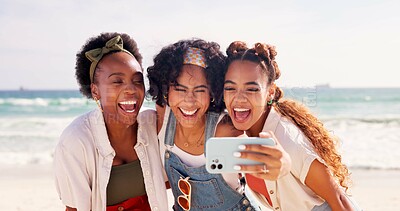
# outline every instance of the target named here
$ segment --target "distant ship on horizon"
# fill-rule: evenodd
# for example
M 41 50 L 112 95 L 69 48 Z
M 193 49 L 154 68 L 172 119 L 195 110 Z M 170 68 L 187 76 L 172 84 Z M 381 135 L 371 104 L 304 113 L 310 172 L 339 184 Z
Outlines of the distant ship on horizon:
M 330 89 L 331 87 L 329 83 L 324 83 L 326 84 L 319 84 L 315 85 L 315 88 L 318 89 Z

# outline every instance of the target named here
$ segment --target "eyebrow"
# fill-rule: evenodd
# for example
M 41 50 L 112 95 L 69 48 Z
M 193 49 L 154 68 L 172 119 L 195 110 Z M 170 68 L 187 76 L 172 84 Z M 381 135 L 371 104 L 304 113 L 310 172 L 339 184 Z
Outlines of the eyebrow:
M 125 73 L 120 72 L 116 72 L 111 74 L 107 77 L 109 78 L 113 76 L 125 76 Z M 140 72 L 136 72 L 135 74 L 134 72 L 134 76 L 139 75 L 144 75 Z
M 245 83 L 245 85 L 252 85 L 261 86 L 256 82 L 253 81 Z
M 198 85 L 200 86 L 196 86 L 192 89 L 205 88 L 207 89 L 208 87 L 205 85 Z M 179 86 L 185 88 L 186 89 L 190 89 L 188 87 L 178 83 L 174 86 Z
M 225 80 L 224 84 L 236 84 L 236 83 L 230 80 Z
M 109 78 L 113 76 L 124 76 L 125 74 L 121 72 L 117 72 L 110 74 L 108 78 Z
M 260 86 L 257 82 L 253 81 L 249 81 L 251 82 L 246 82 L 245 85 L 253 85 Z M 236 84 L 236 83 L 230 80 L 227 80 L 223 83 L 226 84 Z

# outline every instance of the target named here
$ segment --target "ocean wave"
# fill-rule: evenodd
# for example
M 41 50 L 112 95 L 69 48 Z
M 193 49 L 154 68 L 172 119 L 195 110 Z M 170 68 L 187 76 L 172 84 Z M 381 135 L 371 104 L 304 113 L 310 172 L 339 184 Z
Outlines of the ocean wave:
M 352 169 L 369 170 L 398 170 L 396 171 L 400 170 L 400 166 L 395 167 L 381 166 L 376 166 L 360 165 L 356 165 L 352 166 L 348 166 Z
M 40 107 L 55 106 L 61 105 L 78 106 L 87 105 L 92 102 L 85 98 L 3 98 L 1 99 L 0 100 L 0 105 L 19 106 L 36 106 Z
M 32 153 L 20 152 L 17 153 L 13 152 L 0 152 L 0 157 L 3 159 L 0 159 L 0 164 L 8 164 L 15 165 L 15 164 L 19 165 L 40 164 L 48 164 L 53 162 L 53 151 L 46 151 L 44 152 L 36 152 Z
M 355 123 L 374 124 L 392 124 L 399 125 L 400 127 L 400 116 L 398 117 L 393 117 L 393 115 L 390 117 L 368 117 L 364 118 L 358 117 L 330 117 L 321 118 L 321 121 L 325 123 L 334 123 L 345 122 L 354 124 Z

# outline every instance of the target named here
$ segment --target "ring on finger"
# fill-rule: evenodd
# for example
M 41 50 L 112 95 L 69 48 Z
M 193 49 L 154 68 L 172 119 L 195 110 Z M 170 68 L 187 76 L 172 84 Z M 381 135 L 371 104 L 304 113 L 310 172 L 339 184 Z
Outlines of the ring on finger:
M 268 170 L 266 165 L 264 165 L 262 170 L 260 171 L 263 172 L 265 174 L 269 172 L 269 170 Z

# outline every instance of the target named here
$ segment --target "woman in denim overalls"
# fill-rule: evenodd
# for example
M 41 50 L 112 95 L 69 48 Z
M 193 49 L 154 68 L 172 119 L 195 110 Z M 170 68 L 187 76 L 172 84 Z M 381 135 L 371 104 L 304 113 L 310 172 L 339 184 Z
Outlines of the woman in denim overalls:
M 205 166 L 204 146 L 207 139 L 213 136 L 238 136 L 243 132 L 235 130 L 231 123 L 221 121 L 225 115 L 220 113 L 223 109 L 223 102 L 221 101 L 223 73 L 225 58 L 219 49 L 219 44 L 197 39 L 195 40 L 184 40 L 164 48 L 154 59 L 154 65 L 148 68 L 148 76 L 150 84 L 149 93 L 156 102 L 158 117 L 158 127 L 161 155 L 164 159 L 164 165 L 175 200 L 174 210 L 255 210 L 243 194 L 239 183 L 237 174 L 211 174 L 206 171 Z M 178 186 L 178 180 L 187 181 L 191 187 L 191 195 L 184 194 Z M 190 206 L 182 206 L 178 201 L 179 197 L 188 199 Z

